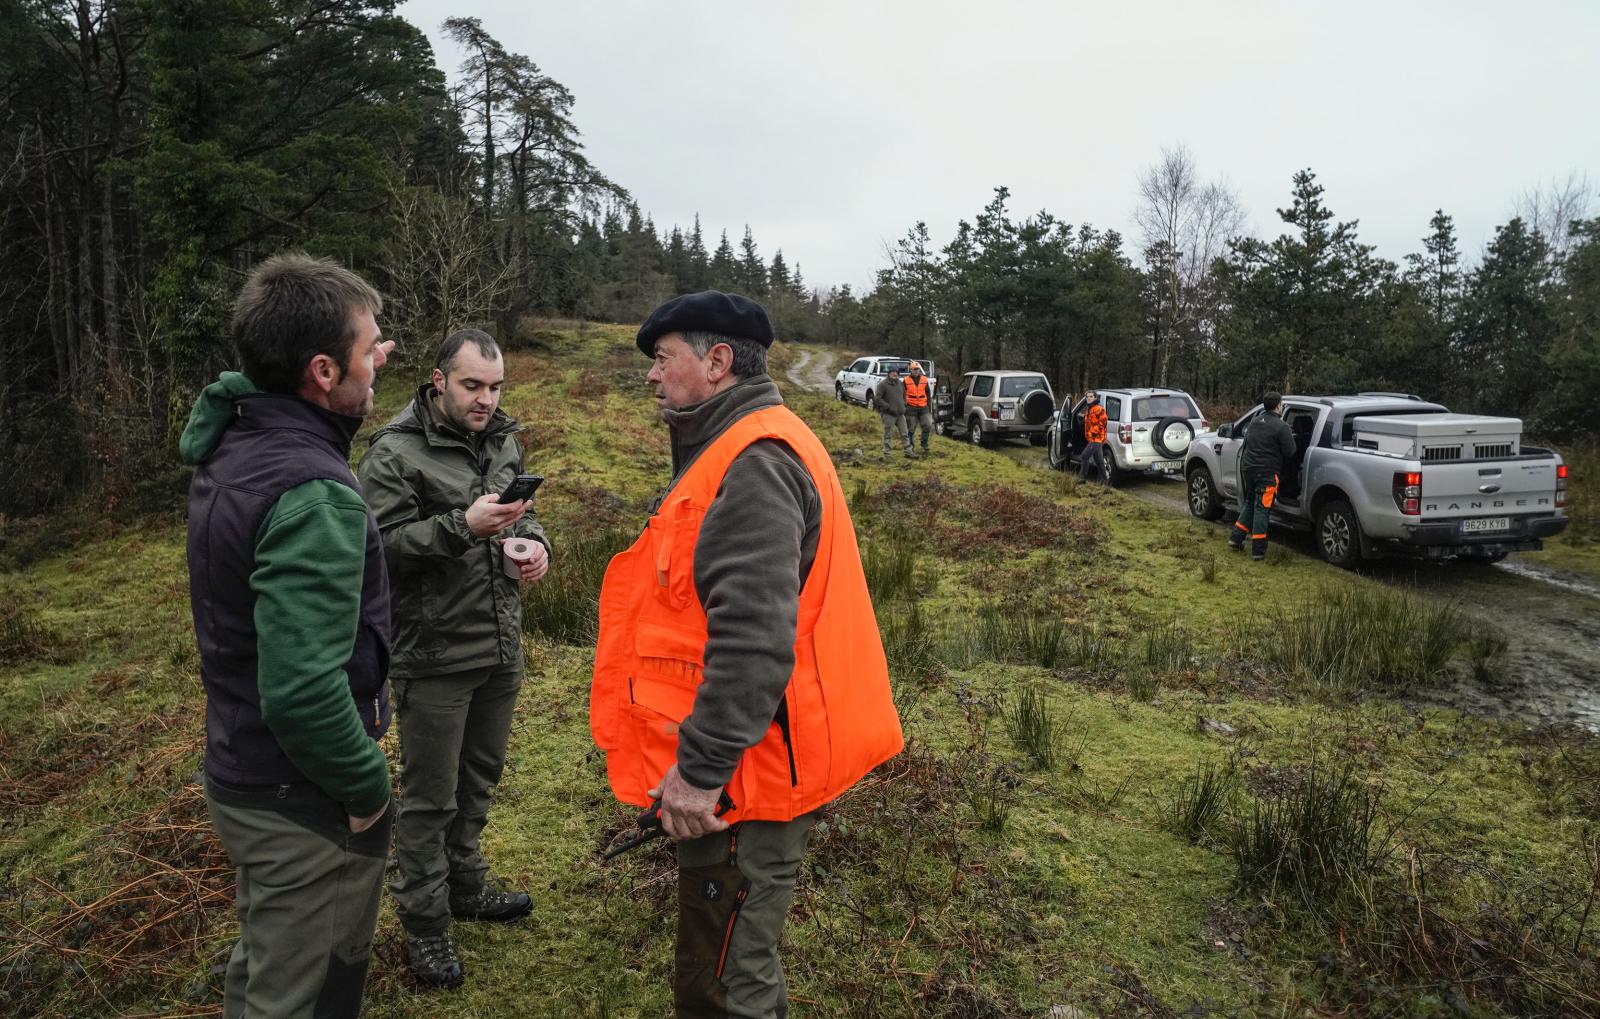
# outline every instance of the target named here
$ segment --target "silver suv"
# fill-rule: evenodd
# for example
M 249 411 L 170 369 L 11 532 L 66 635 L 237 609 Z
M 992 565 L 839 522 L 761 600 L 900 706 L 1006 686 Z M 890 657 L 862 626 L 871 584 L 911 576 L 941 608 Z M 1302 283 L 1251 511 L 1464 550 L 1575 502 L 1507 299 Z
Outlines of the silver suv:
M 1195 435 L 1209 428 L 1193 399 L 1181 390 L 1166 388 L 1120 388 L 1096 390 L 1107 413 L 1105 481 L 1113 485 L 1130 474 L 1145 473 L 1176 476 L 1182 473 L 1185 456 Z M 1084 431 L 1087 402 L 1081 398 L 1069 408 L 1065 407 L 1051 419 L 1045 441 L 1050 467 L 1063 471 L 1078 464 L 1085 444 Z
M 961 431 L 974 445 L 991 446 L 997 439 L 1024 435 L 1035 445 L 1042 445 L 1056 403 L 1048 379 L 1039 372 L 994 370 L 970 372 L 965 375 L 959 388 L 945 401 L 937 399 L 936 428 L 942 435 L 954 435 Z

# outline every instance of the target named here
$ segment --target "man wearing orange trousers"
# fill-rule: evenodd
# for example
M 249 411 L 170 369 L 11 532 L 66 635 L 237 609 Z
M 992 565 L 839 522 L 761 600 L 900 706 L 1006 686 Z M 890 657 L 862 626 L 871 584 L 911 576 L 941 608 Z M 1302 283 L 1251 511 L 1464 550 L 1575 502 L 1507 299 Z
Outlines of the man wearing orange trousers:
M 674 999 L 678 1017 L 779 1017 L 787 1015 L 786 987 L 776 948 L 816 812 L 903 747 L 884 656 L 844 495 L 825 446 L 783 403 L 765 368 L 773 333 L 763 308 L 744 297 L 711 291 L 678 297 L 656 309 L 638 332 L 637 345 L 654 361 L 647 378 L 671 437 L 673 475 L 635 545 L 612 561 L 604 579 L 591 703 L 591 728 L 619 800 L 642 807 L 657 801 L 664 832 L 678 844 L 679 900 Z

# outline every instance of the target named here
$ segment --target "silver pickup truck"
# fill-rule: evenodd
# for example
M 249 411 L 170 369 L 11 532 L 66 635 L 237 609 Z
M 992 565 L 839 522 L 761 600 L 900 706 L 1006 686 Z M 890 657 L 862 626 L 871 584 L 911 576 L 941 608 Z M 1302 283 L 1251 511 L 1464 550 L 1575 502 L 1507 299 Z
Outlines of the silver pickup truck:
M 1312 531 L 1326 560 L 1343 567 L 1392 554 L 1496 562 L 1511 552 L 1535 550 L 1566 527 L 1567 467 L 1555 451 L 1523 445 L 1519 419 L 1455 414 L 1443 406 L 1402 394 L 1366 393 L 1354 396 L 1284 397 L 1284 417 L 1296 439 L 1296 453 L 1283 474 L 1272 510 L 1273 523 Z M 1245 431 L 1262 409 L 1258 406 L 1235 422 L 1195 436 L 1184 462 L 1188 508 L 1195 517 L 1219 520 L 1239 499 L 1238 459 Z

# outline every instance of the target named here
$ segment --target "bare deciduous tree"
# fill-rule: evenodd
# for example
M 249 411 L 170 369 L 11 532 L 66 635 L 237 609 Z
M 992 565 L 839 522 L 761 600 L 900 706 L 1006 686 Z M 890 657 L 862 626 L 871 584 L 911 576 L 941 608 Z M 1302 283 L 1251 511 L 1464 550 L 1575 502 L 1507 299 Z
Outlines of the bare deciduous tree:
M 464 199 L 424 188 L 395 186 L 390 195 L 391 238 L 385 249 L 383 268 L 386 278 L 386 314 L 410 362 L 424 356 L 453 328 L 490 318 L 511 287 L 515 268 L 497 255 L 495 239 Z
M 1571 225 L 1590 217 L 1596 191 L 1587 175 L 1574 170 L 1568 173 L 1564 179 L 1552 179 L 1548 184 L 1535 187 L 1525 192 L 1515 205 L 1515 212 L 1544 242 L 1552 261 L 1557 262 L 1564 258 L 1572 244 Z
M 1241 231 L 1247 215 L 1234 192 L 1224 181 L 1202 182 L 1194 160 L 1186 146 L 1180 145 L 1162 151 L 1162 158 L 1138 176 L 1140 202 L 1134 214 L 1147 254 L 1147 270 L 1159 277 L 1161 301 L 1151 345 L 1150 382 L 1167 385 L 1175 357 L 1186 343 L 1191 346 L 1204 339 L 1203 331 L 1209 318 L 1206 308 L 1207 279 L 1213 263 L 1224 251 L 1228 240 Z

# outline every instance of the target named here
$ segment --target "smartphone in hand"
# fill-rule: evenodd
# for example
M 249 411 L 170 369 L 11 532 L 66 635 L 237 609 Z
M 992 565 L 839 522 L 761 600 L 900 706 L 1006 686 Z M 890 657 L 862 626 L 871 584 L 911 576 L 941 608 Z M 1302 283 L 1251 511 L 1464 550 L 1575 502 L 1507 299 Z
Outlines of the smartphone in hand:
M 531 499 L 544 480 L 543 475 L 525 474 L 519 474 L 498 497 L 498 502 L 504 504 Z

